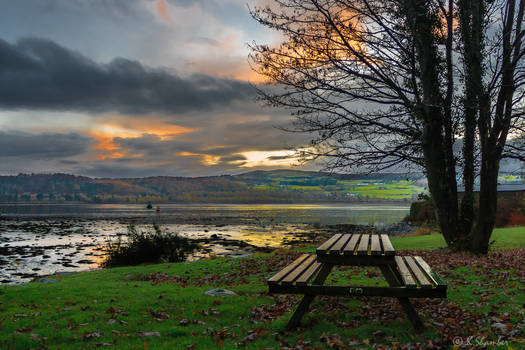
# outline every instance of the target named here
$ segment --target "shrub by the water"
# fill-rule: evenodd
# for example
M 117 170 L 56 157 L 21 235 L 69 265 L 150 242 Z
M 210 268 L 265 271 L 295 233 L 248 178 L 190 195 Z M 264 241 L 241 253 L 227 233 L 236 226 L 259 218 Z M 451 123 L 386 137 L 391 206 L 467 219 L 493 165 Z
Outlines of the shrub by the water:
M 428 224 L 432 225 L 436 223 L 436 220 L 434 212 L 434 207 L 431 198 L 427 196 L 421 196 L 417 202 L 413 202 L 410 207 L 410 213 L 407 219 L 411 222 L 419 225 L 424 224 Z
M 138 232 L 133 225 L 128 226 L 128 241 L 123 243 L 120 237 L 118 241 L 108 243 L 106 249 L 108 255 L 101 265 L 107 267 L 125 266 L 136 265 L 144 263 L 177 262 L 185 261 L 188 255 L 199 249 L 199 245 L 191 240 L 169 232 L 162 232 L 159 225 L 153 224 L 154 232 Z

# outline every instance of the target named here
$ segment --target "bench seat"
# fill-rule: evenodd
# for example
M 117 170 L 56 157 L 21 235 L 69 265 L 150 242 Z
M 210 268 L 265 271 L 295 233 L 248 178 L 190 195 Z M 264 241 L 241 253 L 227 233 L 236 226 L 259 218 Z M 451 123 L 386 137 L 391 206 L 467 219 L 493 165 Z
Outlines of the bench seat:
M 396 268 L 402 279 L 402 285 L 408 288 L 437 289 L 442 289 L 446 290 L 447 285 L 439 277 L 436 273 L 432 271 L 429 265 L 419 256 L 395 256 Z
M 318 262 L 315 254 L 304 254 L 280 271 L 268 280 L 269 289 L 270 293 L 317 295 L 348 296 L 385 296 L 401 298 L 426 297 L 445 298 L 447 286 L 431 269 L 427 263 L 419 256 L 412 257 L 408 256 L 395 256 L 395 263 L 393 267 L 401 285 L 388 287 L 368 286 L 330 286 L 310 283 L 324 264 Z
M 316 261 L 316 255 L 312 254 L 303 254 L 293 262 L 280 271 L 268 280 L 269 286 L 281 284 L 288 285 L 294 284 L 299 285 L 306 285 L 321 268 L 321 263 Z

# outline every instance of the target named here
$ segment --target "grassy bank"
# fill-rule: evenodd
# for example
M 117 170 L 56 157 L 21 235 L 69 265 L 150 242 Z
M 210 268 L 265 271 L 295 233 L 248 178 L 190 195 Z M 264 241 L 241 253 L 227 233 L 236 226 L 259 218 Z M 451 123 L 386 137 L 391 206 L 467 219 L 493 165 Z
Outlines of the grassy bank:
M 509 228 L 500 228 L 494 229 L 491 239 L 492 243 L 490 248 L 495 250 L 508 249 L 525 248 L 525 227 L 513 227 Z M 427 250 L 437 249 L 447 247 L 442 235 L 438 234 L 430 234 L 432 235 L 427 235 L 403 237 L 394 237 L 391 240 L 396 250 L 420 249 Z
M 389 298 L 317 298 L 303 322 L 304 327 L 292 332 L 283 332 L 284 327 L 298 300 L 296 296 L 268 295 L 265 280 L 297 256 L 295 252 L 281 252 L 239 259 L 225 258 L 186 263 L 151 265 L 110 269 L 62 276 L 57 283 L 31 283 L 19 286 L 0 288 L 0 349 L 23 349 L 32 348 L 69 349 L 107 347 L 122 349 L 203 349 L 244 347 L 249 348 L 372 348 L 380 344 L 390 348 L 412 348 L 452 347 L 452 338 L 459 337 L 488 344 L 500 341 L 500 348 L 525 348 L 524 305 L 525 228 L 495 230 L 493 247 L 506 250 L 494 250 L 486 257 L 474 257 L 464 254 L 454 254 L 434 249 L 445 245 L 438 235 L 395 238 L 392 243 L 403 254 L 420 253 L 449 284 L 448 300 L 416 299 L 415 305 L 427 327 L 424 334 L 416 336 L 396 300 Z M 326 283 L 335 284 L 348 284 L 351 277 L 353 284 L 386 285 L 376 268 L 361 269 L 339 268 Z M 223 288 L 235 291 L 237 296 L 217 297 L 205 295 L 205 290 Z

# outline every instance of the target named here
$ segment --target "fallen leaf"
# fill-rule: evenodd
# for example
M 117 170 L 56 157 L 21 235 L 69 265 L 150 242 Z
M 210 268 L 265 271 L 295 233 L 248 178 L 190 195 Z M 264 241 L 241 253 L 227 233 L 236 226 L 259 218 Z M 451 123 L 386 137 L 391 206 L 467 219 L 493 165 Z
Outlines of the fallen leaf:
M 17 330 L 16 332 L 20 333 L 24 333 L 29 332 L 33 329 L 28 327 L 27 327 L 23 327 L 18 329 Z

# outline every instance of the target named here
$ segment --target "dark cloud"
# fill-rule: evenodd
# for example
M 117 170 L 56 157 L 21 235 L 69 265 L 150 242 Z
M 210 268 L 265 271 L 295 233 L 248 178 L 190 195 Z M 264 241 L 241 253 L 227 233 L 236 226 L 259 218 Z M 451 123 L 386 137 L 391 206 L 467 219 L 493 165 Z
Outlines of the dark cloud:
M 198 74 L 183 78 L 165 70 L 145 67 L 139 62 L 117 57 L 108 64 L 99 64 L 80 54 L 48 40 L 33 38 L 19 40 L 15 45 L 0 39 L 0 107 L 8 109 L 30 109 L 69 110 L 93 112 L 109 112 L 114 111 L 127 114 L 139 114 L 158 113 L 169 114 L 211 110 L 215 106 L 227 106 L 237 101 L 244 101 L 254 96 L 253 88 L 247 83 Z
M 80 162 L 73 160 L 62 160 L 58 163 L 66 165 L 75 165 L 80 163 Z
M 173 157 L 169 163 L 161 164 L 142 162 L 136 160 L 120 161 L 117 160 L 113 161 L 95 162 L 84 164 L 75 169 L 75 173 L 95 177 L 127 178 L 136 177 L 159 176 L 204 176 L 226 174 L 233 174 L 243 172 L 237 166 L 233 166 L 226 164 L 220 164 L 211 167 L 200 163 L 198 158 L 190 157 Z
M 296 155 L 292 154 L 291 155 L 277 156 L 272 156 L 268 157 L 268 160 L 283 160 L 292 159 L 296 157 Z
M 93 143 L 92 138 L 76 133 L 48 133 L 34 134 L 22 132 L 12 132 L 0 131 L 0 157 L 16 157 L 22 159 L 47 159 L 69 157 L 76 156 L 85 153 Z

